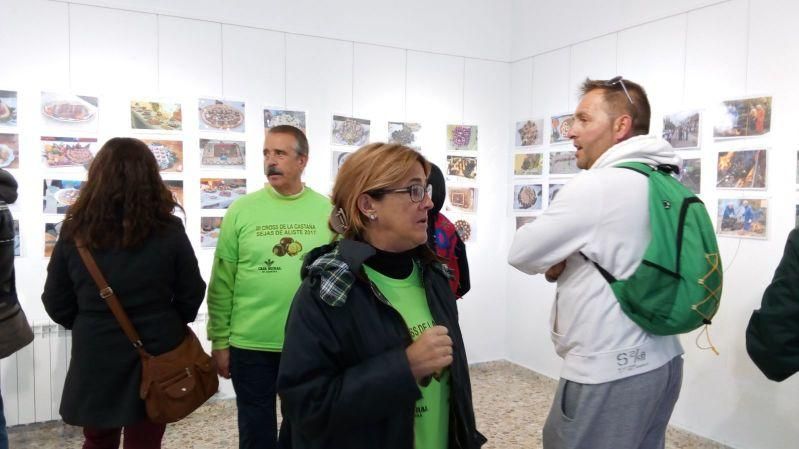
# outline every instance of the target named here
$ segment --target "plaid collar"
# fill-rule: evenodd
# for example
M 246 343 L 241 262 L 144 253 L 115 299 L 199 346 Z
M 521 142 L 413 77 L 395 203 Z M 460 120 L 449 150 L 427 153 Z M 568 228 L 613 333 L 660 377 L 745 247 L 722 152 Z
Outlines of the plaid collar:
M 375 249 L 366 243 L 350 240 L 341 240 L 335 244 L 326 252 L 307 265 L 305 271 L 305 276 L 319 276 L 320 282 L 320 288 L 319 293 L 322 300 L 329 305 L 335 307 L 340 307 L 345 304 L 349 293 L 356 281 L 356 273 L 362 273 L 362 263 L 375 253 Z M 447 278 L 452 277 L 452 273 L 447 266 L 434 259 L 427 259 L 428 263 Z M 422 276 L 424 280 L 425 257 L 416 261 L 422 269 Z

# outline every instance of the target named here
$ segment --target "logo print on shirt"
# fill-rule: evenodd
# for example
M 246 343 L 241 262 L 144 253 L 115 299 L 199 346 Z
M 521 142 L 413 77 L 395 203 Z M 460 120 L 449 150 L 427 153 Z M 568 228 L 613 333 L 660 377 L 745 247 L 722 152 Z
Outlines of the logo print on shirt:
M 281 257 L 286 255 L 291 256 L 296 256 L 301 252 L 303 248 L 300 242 L 295 240 L 291 237 L 286 236 L 280 239 L 279 243 L 273 246 L 272 251 L 276 256 Z
M 262 272 L 276 272 L 281 271 L 282 268 L 278 266 L 273 266 L 275 262 L 275 261 L 271 259 L 267 259 L 269 260 L 264 261 L 262 266 L 258 266 L 258 270 Z

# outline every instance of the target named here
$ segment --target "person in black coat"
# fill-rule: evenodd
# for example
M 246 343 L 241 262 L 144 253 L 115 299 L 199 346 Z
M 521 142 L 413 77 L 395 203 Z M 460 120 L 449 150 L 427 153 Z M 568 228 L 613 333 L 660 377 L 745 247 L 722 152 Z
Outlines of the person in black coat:
M 113 138 L 103 146 L 89 167 L 88 178 L 76 202 L 68 210 L 50 261 L 42 299 L 47 312 L 54 321 L 72 331 L 72 352 L 59 411 L 65 423 L 84 427 L 85 448 L 118 447 L 121 428 L 125 428 L 125 447 L 158 448 L 166 426 L 147 421 L 144 402 L 139 396 L 141 365 L 138 353 L 132 346 L 106 303 L 100 298 L 97 287 L 77 252 L 75 240 L 80 240 L 90 248 L 100 270 L 114 290 L 142 340 L 145 350 L 155 355 L 170 351 L 185 339 L 185 324 L 194 320 L 204 297 L 205 284 L 200 275 L 197 260 L 180 220 L 171 214 L 178 205 L 160 176 L 157 162 L 147 146 L 139 140 L 128 138 Z
M 374 143 L 355 151 L 341 167 L 332 194 L 334 209 L 329 226 L 342 239 L 308 253 L 302 271 L 303 282 L 294 299 L 286 327 L 285 341 L 277 383 L 283 414 L 280 447 L 298 449 L 363 448 L 398 449 L 478 449 L 486 440 L 476 429 L 467 359 L 459 326 L 457 305 L 448 284 L 448 270 L 427 246 L 427 212 L 432 206 L 427 179 L 430 165 L 418 152 L 400 145 Z
M 765 290 L 760 309 L 753 312 L 746 331 L 746 345 L 749 356 L 762 372 L 771 380 L 782 381 L 799 371 L 799 229 L 794 229 L 788 236 L 783 256 L 775 272 L 772 282 Z
M 437 165 L 431 163 L 431 167 L 428 182 L 432 187 L 432 193 L 431 198 L 434 206 L 428 211 L 428 246 L 439 256 L 444 258 L 453 276 L 450 279 L 450 286 L 458 300 L 462 297 L 471 289 L 468 261 L 464 242 L 450 220 L 440 212 L 444 204 L 446 193 L 446 187 L 443 173 Z

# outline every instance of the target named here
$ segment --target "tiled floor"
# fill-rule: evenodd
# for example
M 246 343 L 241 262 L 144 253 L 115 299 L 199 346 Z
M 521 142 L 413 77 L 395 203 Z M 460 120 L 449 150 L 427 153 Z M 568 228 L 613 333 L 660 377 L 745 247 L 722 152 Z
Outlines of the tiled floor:
M 489 440 L 484 449 L 525 449 L 542 448 L 540 431 L 549 409 L 556 385 L 555 381 L 508 362 L 491 362 L 473 366 L 471 372 L 478 427 Z M 181 422 L 168 426 L 163 445 L 164 449 L 210 449 L 237 448 L 236 413 L 234 400 L 221 400 L 206 405 Z M 57 422 L 14 427 L 9 430 L 11 448 L 42 449 L 81 448 L 82 434 L 80 429 Z M 723 445 L 705 440 L 682 431 L 668 429 L 666 449 L 723 449 Z

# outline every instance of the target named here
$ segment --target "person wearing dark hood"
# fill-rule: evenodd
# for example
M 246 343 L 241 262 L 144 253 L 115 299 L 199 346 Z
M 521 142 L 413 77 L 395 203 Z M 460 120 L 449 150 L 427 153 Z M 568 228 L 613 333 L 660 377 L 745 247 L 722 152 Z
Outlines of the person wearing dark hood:
M 13 218 L 8 205 L 15 202 L 17 198 L 17 183 L 13 176 L 7 171 L 0 169 L 0 358 L 7 357 L 33 341 L 34 336 L 25 315 L 20 306 L 15 288 L 14 253 L 15 241 Z M 2 396 L 0 396 L 0 449 L 8 449 L 8 440 L 6 428 L 6 422 L 3 410 Z
M 478 449 L 486 440 L 476 429 L 468 365 L 454 297 L 448 285 L 448 271 L 427 245 L 427 213 L 431 206 L 428 162 L 420 153 L 402 145 L 374 143 L 356 150 L 341 167 L 332 191 L 334 213 L 330 218 L 330 227 L 340 238 L 332 244 L 316 248 L 306 256 L 302 270 L 303 281 L 293 301 L 289 315 L 277 384 L 284 418 L 280 434 L 283 449 L 371 448 L 390 449 Z
M 439 167 L 431 163 L 431 169 L 428 182 L 432 187 L 432 198 L 433 206 L 428 212 L 428 245 L 437 255 L 445 259 L 452 275 L 449 282 L 456 299 L 460 298 L 470 290 L 470 282 L 469 269 L 465 245 L 452 222 L 446 216 L 440 212 L 443 206 L 446 194 L 445 180 L 442 172 Z

